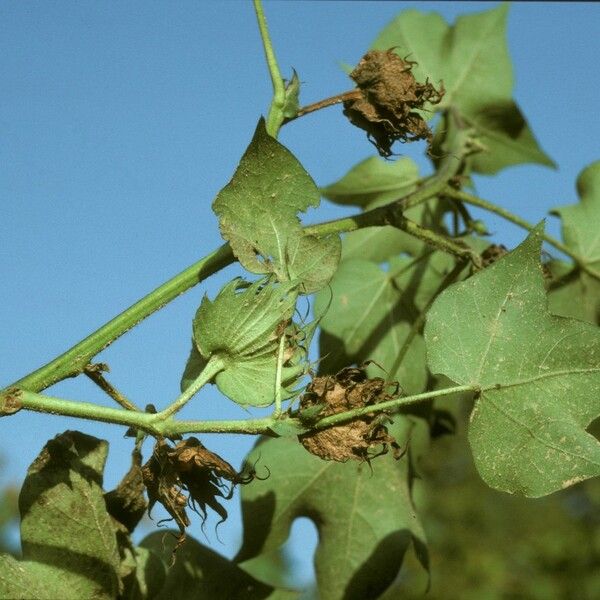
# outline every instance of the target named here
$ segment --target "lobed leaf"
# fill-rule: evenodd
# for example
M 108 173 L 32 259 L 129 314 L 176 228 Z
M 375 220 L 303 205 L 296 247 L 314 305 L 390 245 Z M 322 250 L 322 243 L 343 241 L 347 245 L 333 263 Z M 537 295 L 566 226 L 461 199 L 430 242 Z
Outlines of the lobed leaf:
M 222 236 L 230 243 L 234 253 L 244 268 L 258 274 L 274 274 L 280 282 L 287 282 L 300 276 L 301 292 L 310 293 L 324 286 L 334 273 L 340 251 L 340 243 L 337 235 L 322 239 L 304 234 L 297 214 L 319 204 L 319 192 L 314 182 L 296 158 L 282 145 L 267 133 L 263 118 L 258 124 L 253 138 L 230 182 L 219 192 L 212 206 L 218 217 Z M 325 252 L 333 259 L 323 264 L 321 259 Z
M 193 600 L 207 600 L 244 598 L 244 600 L 291 600 L 298 597 L 298 593 L 292 590 L 276 589 L 255 579 L 234 563 L 221 556 L 188 536 L 183 545 L 178 549 L 176 563 L 169 569 L 161 591 L 153 598 L 162 599 L 183 598 Z M 170 564 L 176 536 L 169 533 L 155 532 L 144 539 L 141 543 L 141 547 L 162 558 L 165 565 Z
M 36 599 L 72 598 L 77 600 L 84 598 L 112 599 L 118 595 L 120 584 L 118 574 L 120 561 L 115 532 L 106 509 L 102 488 L 102 475 L 108 447 L 106 442 L 75 431 L 68 431 L 48 442 L 29 469 L 19 498 L 23 560 L 19 561 L 7 556 L 0 556 L 0 597 Z
M 473 169 L 481 173 L 492 174 L 509 165 L 532 162 L 552 166 L 553 162 L 539 147 L 519 109 L 512 99 L 513 77 L 506 41 L 507 3 L 484 12 L 462 16 L 450 27 L 438 13 L 425 13 L 415 10 L 404 11 L 383 29 L 371 47 L 382 50 L 394 48 L 398 54 L 416 62 L 414 72 L 417 79 L 444 83 L 445 95 L 437 109 L 455 108 L 466 121 L 478 130 L 488 151 L 473 157 Z
M 517 249 L 470 279 L 452 286 L 440 295 L 430 311 L 425 331 L 429 365 L 432 372 L 443 374 L 459 384 L 479 386 L 481 391 L 471 414 L 469 437 L 477 468 L 483 479 L 493 488 L 534 497 L 545 495 L 600 474 L 600 443 L 584 429 L 600 414 L 600 332 L 597 327 L 572 319 L 553 316 L 547 310 L 543 279 L 539 263 L 542 226 L 538 227 Z
M 263 441 L 247 457 L 249 464 L 259 459 L 269 468 L 271 476 L 263 481 L 256 481 L 242 490 L 244 540 L 236 561 L 242 562 L 279 548 L 287 539 L 293 520 L 304 515 L 313 520 L 319 531 L 319 542 L 314 559 L 320 600 L 376 598 L 388 587 L 397 575 L 405 553 L 412 542 L 419 551 L 421 563 L 426 564 L 423 534 L 410 497 L 407 459 L 396 462 L 391 455 L 378 458 L 370 465 L 324 461 L 306 451 L 295 441 L 282 438 Z

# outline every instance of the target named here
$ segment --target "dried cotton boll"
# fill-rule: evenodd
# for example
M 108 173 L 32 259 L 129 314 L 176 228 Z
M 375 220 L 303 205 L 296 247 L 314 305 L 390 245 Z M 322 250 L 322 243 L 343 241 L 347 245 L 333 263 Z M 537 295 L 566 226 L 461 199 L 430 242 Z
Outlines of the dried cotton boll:
M 344 101 L 344 113 L 354 125 L 367 131 L 369 138 L 376 147 L 380 155 L 386 158 L 392 156 L 391 146 L 396 141 L 406 142 L 426 139 L 431 144 L 432 135 L 427 123 L 414 109 L 423 109 L 426 103 L 437 104 L 442 100 L 444 93 L 443 85 L 438 91 L 428 80 L 423 84 L 418 83 L 412 73 L 412 68 L 415 62 L 402 59 L 391 50 L 385 51 L 374 50 L 367 52 L 350 75 L 361 92 L 361 96 Z

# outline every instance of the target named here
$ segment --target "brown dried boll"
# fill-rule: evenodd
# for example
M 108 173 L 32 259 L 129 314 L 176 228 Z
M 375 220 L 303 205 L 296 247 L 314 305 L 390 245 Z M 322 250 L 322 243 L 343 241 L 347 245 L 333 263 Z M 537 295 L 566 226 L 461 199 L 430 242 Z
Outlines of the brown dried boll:
M 309 452 L 324 459 L 345 462 L 350 459 L 367 461 L 374 457 L 369 451 L 375 446 L 383 445 L 383 452 L 387 451 L 387 444 L 391 445 L 396 450 L 400 449 L 393 437 L 389 435 L 382 421 L 386 415 L 369 413 L 346 423 L 329 427 L 319 431 L 300 435 L 299 440 Z M 334 376 L 315 377 L 300 400 L 300 411 L 323 404 L 319 418 L 371 405 L 397 397 L 397 388 L 392 395 L 386 391 L 390 387 L 380 378 L 369 379 L 362 368 L 345 368 Z
M 354 125 L 366 131 L 370 140 L 376 147 L 380 155 L 386 158 L 392 156 L 391 146 L 396 141 L 406 142 L 420 140 L 426 140 L 431 145 L 432 134 L 424 119 L 413 110 L 424 108 L 425 103 L 436 104 L 442 100 L 444 93 L 443 84 L 438 91 L 428 80 L 423 84 L 417 82 L 412 72 L 412 66 L 418 63 L 401 58 L 391 50 L 383 51 L 373 50 L 366 53 L 350 75 L 361 94 L 344 102 L 344 113 Z

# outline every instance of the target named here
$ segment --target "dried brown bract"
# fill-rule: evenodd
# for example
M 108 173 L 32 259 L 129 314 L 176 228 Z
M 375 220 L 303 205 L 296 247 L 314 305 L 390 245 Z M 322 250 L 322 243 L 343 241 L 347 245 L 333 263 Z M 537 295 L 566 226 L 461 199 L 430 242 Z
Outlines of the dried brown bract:
M 136 448 L 132 454 L 132 463 L 129 470 L 115 489 L 104 494 L 108 513 L 126 528 L 129 533 L 133 531 L 145 513 L 148 505 L 144 496 L 144 492 L 145 486 L 142 474 L 141 461 L 142 459 L 141 452 Z
M 246 474 L 239 473 L 228 463 L 219 456 L 209 450 L 195 437 L 191 437 L 177 443 L 174 447 L 163 440 L 157 440 L 152 456 L 142 468 L 142 474 L 149 500 L 148 510 L 151 511 L 156 502 L 161 503 L 178 525 L 180 532 L 174 551 L 185 541 L 185 530 L 190 524 L 186 510 L 188 506 L 200 515 L 205 521 L 208 506 L 221 517 L 221 522 L 227 519 L 228 514 L 224 507 L 219 503 L 218 498 L 231 499 L 235 485 L 248 483 L 256 477 L 253 471 Z
M 426 139 L 431 145 L 432 134 L 425 121 L 415 110 L 424 108 L 426 103 L 437 104 L 442 100 L 444 93 L 443 84 L 438 91 L 428 80 L 423 84 L 417 82 L 412 72 L 412 67 L 417 63 L 399 57 L 393 50 L 383 51 L 374 50 L 367 52 L 350 75 L 357 85 L 360 95 L 344 102 L 344 113 L 355 126 L 367 131 L 369 138 L 376 147 L 380 155 L 386 158 L 392 156 L 391 146 L 396 141 L 406 142 Z
M 383 422 L 388 419 L 384 414 L 369 413 L 346 423 L 335 425 L 319 431 L 300 435 L 299 440 L 308 451 L 324 459 L 345 462 L 350 459 L 367 461 L 374 457 L 371 450 L 376 446 L 382 446 L 381 454 L 386 452 L 389 444 L 398 452 L 399 447 L 393 437 L 389 435 Z M 398 397 L 398 385 L 389 393 L 390 385 L 380 378 L 369 379 L 363 368 L 345 368 L 334 376 L 315 377 L 300 400 L 300 411 L 313 409 L 318 406 L 324 406 L 317 416 L 321 418 L 354 409 L 372 405 Z

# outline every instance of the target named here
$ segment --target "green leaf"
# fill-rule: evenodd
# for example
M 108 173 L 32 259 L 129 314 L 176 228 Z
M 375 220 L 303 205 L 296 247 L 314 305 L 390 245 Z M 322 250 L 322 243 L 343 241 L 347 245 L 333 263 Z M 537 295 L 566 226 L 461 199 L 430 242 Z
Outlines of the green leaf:
M 386 204 L 398 199 L 415 190 L 419 177 L 418 166 L 409 158 L 401 158 L 395 161 L 386 161 L 376 157 L 370 157 L 354 166 L 346 175 L 336 182 L 321 189 L 321 194 L 326 198 L 338 204 L 359 206 L 363 208 Z
M 283 110 L 283 115 L 285 119 L 291 119 L 296 118 L 299 108 L 300 81 L 296 72 L 293 68 L 293 74 L 291 80 L 285 84 L 285 96 Z
M 550 212 L 562 218 L 562 234 L 565 244 L 581 258 L 582 263 L 600 272 L 600 238 L 598 224 L 600 220 L 600 161 L 596 161 L 582 171 L 577 180 L 577 189 L 580 199 L 579 203 L 555 208 Z M 600 323 L 600 282 L 583 271 L 578 270 L 565 278 L 565 287 L 554 289 L 550 295 L 551 307 L 563 314 L 566 309 L 573 316 L 581 318 L 593 323 Z M 577 294 L 572 296 L 569 303 L 569 294 Z
M 323 367 L 327 372 L 334 372 L 352 362 L 361 363 L 367 360 L 375 360 L 379 366 L 378 371 L 383 368 L 389 380 L 397 380 L 407 393 L 417 393 L 424 389 L 427 378 L 423 340 L 420 335 L 415 335 L 405 358 L 395 371 L 391 371 L 398 353 L 409 333 L 414 312 L 407 311 L 412 301 L 410 293 L 405 295 L 404 291 L 390 275 L 373 262 L 360 260 L 350 260 L 342 262 L 331 284 L 331 291 L 323 291 L 316 296 L 315 310 L 322 310 L 330 302 L 329 310 L 320 323 L 322 330 L 329 335 L 327 347 L 321 346 L 321 356 L 325 359 Z M 324 355 L 331 349 L 329 361 Z
M 503 4 L 488 11 L 459 17 L 454 26 L 449 26 L 439 14 L 408 10 L 402 13 L 383 29 L 371 47 L 382 50 L 395 49 L 398 54 L 418 63 L 412 70 L 418 80 L 443 81 L 446 93 L 436 111 L 454 107 L 468 123 L 476 127 L 488 152 L 475 156 L 472 165 L 475 171 L 490 174 L 510 165 L 530 162 L 553 166 L 553 161 L 540 149 L 520 111 L 512 99 L 513 79 L 512 68 L 506 42 L 506 24 L 508 5 Z
M 142 547 L 134 547 L 136 571 L 131 575 L 129 583 L 120 599 L 121 600 L 144 600 L 148 598 L 155 598 L 162 588 L 164 584 L 166 576 L 166 566 L 158 555 L 146 548 Z
M 175 564 L 168 570 L 165 582 L 159 594 L 155 596 L 156 600 L 179 598 L 193 600 L 240 599 L 249 600 L 291 600 L 298 597 L 298 593 L 290 590 L 275 589 L 255 579 L 235 564 L 209 549 L 188 536 L 185 542 L 177 551 Z M 170 562 L 177 535 L 163 532 L 154 532 L 142 541 L 141 546 L 162 557 L 163 561 L 167 566 Z
M 594 324 L 600 324 L 600 281 L 579 270 L 570 263 L 556 260 L 546 263 L 553 277 L 553 280 L 548 291 L 548 309 L 554 314 L 561 316 L 576 318 Z
M 216 375 L 215 380 L 221 392 L 242 406 L 269 406 L 274 400 L 279 337 L 275 330 L 293 316 L 297 295 L 294 284 L 275 284 L 259 281 L 249 285 L 240 278 L 226 284 L 213 301 L 204 297 L 194 319 L 193 326 L 193 337 L 197 352 L 192 351 L 185 370 L 182 385 L 189 385 L 199 374 L 204 362 L 214 357 L 221 360 L 226 367 Z M 284 370 L 284 383 L 294 382 L 296 376 L 303 371 L 302 365 Z M 283 398 L 289 397 L 290 393 L 282 389 Z
M 265 274 L 273 273 L 279 281 L 286 282 L 301 276 L 302 293 L 311 293 L 324 286 L 334 272 L 340 250 L 340 243 L 337 235 L 322 239 L 305 235 L 297 215 L 319 204 L 319 193 L 315 184 L 299 162 L 285 147 L 267 133 L 263 118 L 258 124 L 255 134 L 232 179 L 218 194 L 212 206 L 218 217 L 222 236 L 230 243 L 234 253 L 244 268 L 254 273 Z M 324 253 L 333 256 L 329 262 L 321 263 Z
M 377 458 L 371 464 L 343 463 L 324 461 L 307 452 L 298 442 L 282 438 L 266 440 L 255 447 L 246 460 L 251 463 L 259 459 L 270 469 L 271 476 L 263 481 L 256 481 L 242 489 L 244 540 L 236 561 L 241 562 L 278 548 L 287 540 L 293 520 L 304 515 L 313 520 L 319 531 L 319 543 L 314 559 L 320 600 L 376 598 L 387 588 L 397 575 L 405 553 L 412 541 L 420 551 L 424 549 L 423 534 L 410 497 L 406 458 L 397 462 L 389 455 Z M 425 555 L 421 555 L 422 563 L 426 563 Z
M 180 388 L 183 393 L 198 377 L 205 367 L 208 362 L 200 353 L 192 339 L 192 345 L 188 359 L 185 366 L 184 372 L 181 379 Z
M 483 479 L 494 488 L 533 497 L 542 496 L 600 474 L 600 443 L 584 430 L 600 412 L 600 330 L 584 322 L 551 315 L 547 310 L 543 279 L 539 263 L 542 227 L 538 227 L 517 249 L 470 279 L 452 286 L 438 297 L 430 312 L 425 331 L 430 370 L 443 374 L 459 384 L 479 386 L 481 390 L 471 416 L 469 437 L 477 468 Z
M 29 469 L 19 498 L 23 560 L 19 562 L 7 556 L 0 557 L 0 598 L 70 598 L 77 599 L 86 598 L 111 599 L 117 597 L 119 590 L 118 567 L 120 562 L 115 532 L 106 509 L 102 488 L 102 475 L 108 447 L 106 442 L 75 431 L 68 431 L 48 442 Z

